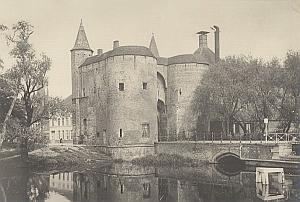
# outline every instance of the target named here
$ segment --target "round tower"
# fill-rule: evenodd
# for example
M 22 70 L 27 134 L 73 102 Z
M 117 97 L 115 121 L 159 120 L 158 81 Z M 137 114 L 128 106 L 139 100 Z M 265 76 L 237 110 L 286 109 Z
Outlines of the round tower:
M 86 58 L 92 56 L 93 52 L 89 45 L 84 28 L 82 21 L 81 21 L 76 39 L 74 46 L 70 51 L 71 51 L 71 68 L 72 90 L 72 100 L 74 112 L 73 113 L 73 137 L 74 143 L 81 143 L 80 140 L 79 136 L 80 132 L 80 108 L 79 104 L 80 94 L 80 86 L 79 71 L 78 67 L 84 62 Z
M 169 140 L 176 140 L 177 139 L 182 140 L 192 138 L 196 134 L 197 122 L 197 117 L 192 117 L 192 110 L 191 106 L 194 95 L 195 90 L 200 83 L 203 75 L 210 65 L 215 62 L 215 56 L 213 52 L 207 47 L 207 32 L 201 31 L 203 32 L 198 32 L 199 36 L 199 48 L 192 54 L 177 55 L 168 59 L 168 113 L 168 122 Z
M 157 78 L 156 59 L 148 48 L 140 46 L 116 46 L 116 44 L 106 60 L 107 75 L 109 86 L 107 99 L 108 107 L 107 109 L 108 113 L 107 133 L 109 134 L 109 145 L 115 148 L 111 151 L 113 157 L 125 159 L 132 158 L 143 155 L 154 153 L 154 142 L 157 141 Z

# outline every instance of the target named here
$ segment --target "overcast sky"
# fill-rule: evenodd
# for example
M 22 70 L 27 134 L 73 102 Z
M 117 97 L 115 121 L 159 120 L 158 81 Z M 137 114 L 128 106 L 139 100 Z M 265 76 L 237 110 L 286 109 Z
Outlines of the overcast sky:
M 212 31 L 210 27 L 217 24 L 220 28 L 220 37 L 221 57 L 244 54 L 267 59 L 274 57 L 284 58 L 286 52 L 290 49 L 300 51 L 300 0 L 211 0 L 207 1 L 201 0 L 25 0 L 0 0 L 0 24 L 11 25 L 20 20 L 28 20 L 35 28 L 35 32 L 32 38 L 32 43 L 39 52 L 45 52 L 52 60 L 52 66 L 49 75 L 49 90 L 51 95 L 66 97 L 71 94 L 70 50 L 74 44 L 81 18 L 83 22 L 90 45 L 93 50 L 101 48 L 106 52 L 111 49 L 113 40 L 119 40 L 121 45 L 141 45 L 148 46 L 153 32 L 155 36 L 160 55 L 165 57 L 194 52 L 198 45 L 198 39 L 195 33 L 202 30 Z M 11 64 L 8 54 L 8 50 L 3 37 L 0 37 L 0 56 L 8 68 Z M 208 36 L 210 48 L 214 51 L 213 33 Z

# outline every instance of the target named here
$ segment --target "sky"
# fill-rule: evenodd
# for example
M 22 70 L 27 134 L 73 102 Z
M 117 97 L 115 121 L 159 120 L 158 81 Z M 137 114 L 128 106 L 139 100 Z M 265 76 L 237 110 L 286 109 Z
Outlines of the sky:
M 208 45 L 214 52 L 214 39 L 213 32 L 210 27 L 217 24 L 220 28 L 220 41 L 221 57 L 232 55 L 250 55 L 268 60 L 274 57 L 284 59 L 285 55 L 288 50 L 300 51 L 300 0 L 186 0 L 80 0 L 0 0 L 0 23 L 10 26 L 21 20 L 26 20 L 34 26 L 34 34 L 31 41 L 38 53 L 43 52 L 51 58 L 52 65 L 48 75 L 49 79 L 49 95 L 65 98 L 71 94 L 71 81 L 70 50 L 74 45 L 81 18 L 83 22 L 90 46 L 96 52 L 101 47 L 105 52 L 112 49 L 113 40 L 119 40 L 121 45 L 137 45 L 148 46 L 152 35 L 154 33 L 160 56 L 167 57 L 176 55 L 193 53 L 198 48 L 198 38 L 196 32 L 204 30 L 212 32 L 208 35 Z M 2 34 L 0 38 L 0 55 L 6 67 L 10 67 L 14 63 L 9 56 L 9 49 Z

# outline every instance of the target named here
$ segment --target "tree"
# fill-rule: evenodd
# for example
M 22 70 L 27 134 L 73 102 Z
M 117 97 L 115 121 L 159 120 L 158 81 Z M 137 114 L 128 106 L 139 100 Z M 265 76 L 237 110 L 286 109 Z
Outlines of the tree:
M 281 93 L 279 97 L 280 101 L 278 105 L 278 109 L 280 117 L 278 118 L 282 120 L 283 132 L 287 132 L 290 130 L 292 122 L 298 122 L 297 127 L 299 131 L 299 126 L 300 104 L 300 52 L 288 51 L 285 58 L 284 63 L 284 67 L 282 70 L 282 76 L 281 81 L 278 86 L 281 90 Z
M 263 123 L 263 118 L 278 119 L 279 99 L 282 94 L 282 87 L 283 83 L 282 79 L 286 79 L 282 74 L 283 70 L 278 59 L 275 58 L 268 62 L 248 56 L 231 56 L 224 59 L 210 68 L 199 85 L 196 91 L 194 101 L 194 112 L 198 114 L 202 122 L 207 124 L 207 120 L 218 120 L 222 125 L 222 131 L 227 134 L 233 133 L 233 123 L 238 124 L 245 133 L 249 132 L 246 127 L 246 123 L 249 122 L 254 126 L 253 130 L 263 132 L 265 127 Z M 288 110 L 282 107 L 280 108 L 286 113 Z
M 248 112 L 250 116 L 250 120 L 256 122 L 260 128 L 260 132 L 264 132 L 265 126 L 263 123 L 264 118 L 272 119 L 276 119 L 277 117 L 276 109 L 278 93 L 279 93 L 278 83 L 279 79 L 279 74 L 281 70 L 281 66 L 279 62 L 276 58 L 273 59 L 269 62 L 265 62 L 261 59 L 257 59 L 253 58 L 253 59 L 249 61 L 248 68 L 247 66 L 248 72 L 247 77 L 249 85 L 248 91 L 246 92 L 247 96 L 248 104 Z
M 245 108 L 245 99 L 248 86 L 247 80 L 246 67 L 248 62 L 248 58 L 243 56 L 239 57 L 232 56 L 234 57 L 227 57 L 216 64 L 209 69 L 204 76 L 204 77 L 200 84 L 196 90 L 193 107 L 195 111 L 203 122 L 206 119 L 217 119 L 226 124 L 224 126 L 222 123 L 223 132 L 227 134 L 232 133 L 230 125 L 234 122 L 238 123 L 245 131 L 245 127 L 243 123 L 243 119 L 241 111 Z
M 20 97 L 24 112 L 24 119 L 22 123 L 23 129 L 23 135 L 20 137 L 21 141 L 22 154 L 27 156 L 28 150 L 28 142 L 30 139 L 30 135 L 32 131 L 32 125 L 40 121 L 44 118 L 48 117 L 49 114 L 46 108 L 48 107 L 42 97 L 45 97 L 43 93 L 46 89 L 47 79 L 46 74 L 50 67 L 51 63 L 49 58 L 45 55 L 37 57 L 34 49 L 29 41 L 30 38 L 33 33 L 33 26 L 24 21 L 21 21 L 12 27 L 12 33 L 7 36 L 8 43 L 13 46 L 9 54 L 15 59 L 15 63 L 12 68 L 10 68 L 7 74 L 10 80 L 14 85 L 13 89 L 14 91 L 14 97 L 13 102 L 9 111 L 11 111 L 19 95 Z M 3 142 L 3 134 L 1 139 Z M 6 129 L 4 126 L 4 133 Z

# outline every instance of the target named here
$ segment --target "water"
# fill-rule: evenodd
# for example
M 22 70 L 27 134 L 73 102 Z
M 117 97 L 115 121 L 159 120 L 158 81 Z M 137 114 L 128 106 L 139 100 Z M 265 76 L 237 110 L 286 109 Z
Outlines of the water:
M 255 182 L 255 172 L 245 170 L 237 173 L 237 170 L 224 172 L 224 168 L 220 168 L 213 165 L 206 165 L 196 168 L 184 168 L 178 169 L 164 168 L 141 167 L 128 164 L 116 164 L 105 167 L 91 170 L 77 171 L 71 170 L 58 172 L 51 174 L 47 172 L 43 173 L 33 173 L 30 169 L 14 167 L 6 168 L 0 168 L 0 202 L 25 202 L 34 201 L 57 202 L 115 202 L 119 201 L 138 202 L 158 202 L 158 201 L 171 202 L 251 202 L 260 201 L 273 199 L 273 201 L 300 201 L 299 176 L 291 175 L 286 175 L 286 179 L 284 184 L 279 184 L 276 180 L 276 176 L 270 176 L 270 185 L 266 186 Z

